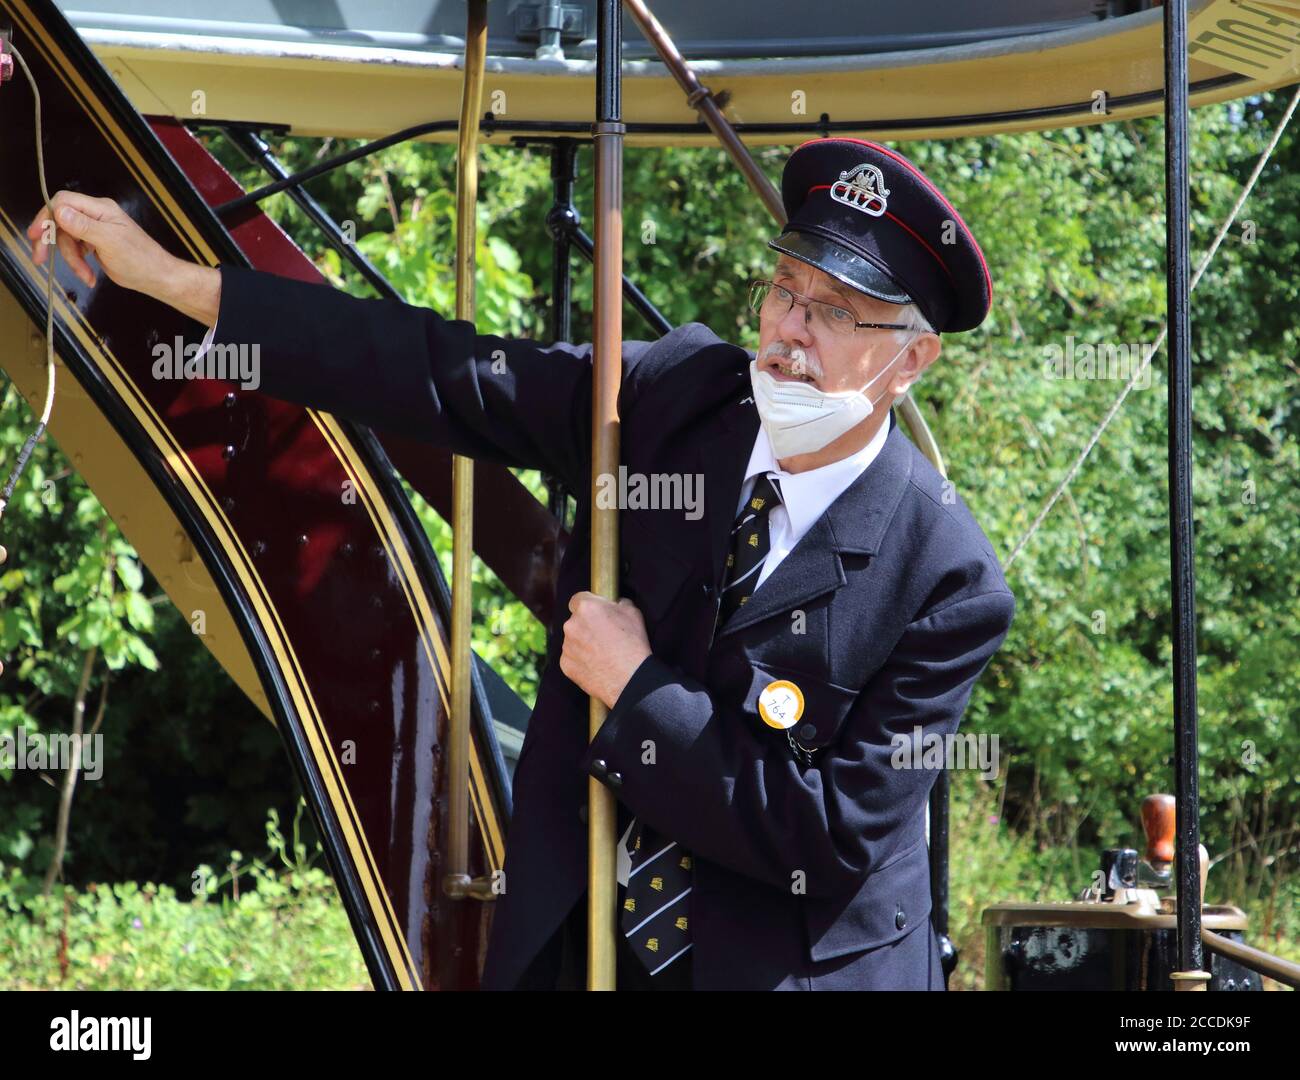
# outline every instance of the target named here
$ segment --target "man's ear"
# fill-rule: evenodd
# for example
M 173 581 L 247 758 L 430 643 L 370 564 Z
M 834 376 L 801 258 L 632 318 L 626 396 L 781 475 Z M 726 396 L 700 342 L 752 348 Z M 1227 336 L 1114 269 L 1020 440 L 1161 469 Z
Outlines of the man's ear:
M 893 393 L 900 395 L 906 392 L 938 357 L 941 350 L 941 340 L 938 334 L 923 332 L 911 343 L 890 388 Z

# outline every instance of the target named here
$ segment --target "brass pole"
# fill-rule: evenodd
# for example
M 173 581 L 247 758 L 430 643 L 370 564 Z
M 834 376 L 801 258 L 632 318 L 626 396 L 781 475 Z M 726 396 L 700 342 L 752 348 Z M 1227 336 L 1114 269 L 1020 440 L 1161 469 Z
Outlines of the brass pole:
M 725 116 L 713 92 L 701 84 L 665 30 L 642 0 L 623 0 L 645 39 L 650 42 L 703 121 L 715 135 L 751 187 L 778 224 L 783 227 L 787 220 L 782 199 L 777 189 L 758 165 Z M 894 403 L 914 442 L 941 475 L 947 476 L 939 446 L 917 406 L 907 393 Z
M 463 455 L 452 455 L 453 494 L 452 499 L 453 556 L 450 646 L 452 696 L 448 738 L 448 828 L 444 890 L 452 898 L 490 898 L 494 895 L 486 879 L 472 879 L 469 874 L 469 757 L 471 730 L 471 661 L 473 522 L 473 460 Z M 487 0 L 468 0 L 463 87 L 457 145 L 457 193 L 455 272 L 457 319 L 475 321 L 475 257 L 478 174 L 477 147 L 487 40 Z
M 599 10 L 597 40 L 597 121 L 593 126 L 595 161 L 594 311 L 593 350 L 591 520 L 591 592 L 609 599 L 618 599 L 618 507 L 602 507 L 596 497 L 599 476 L 616 474 L 620 453 L 617 402 L 622 372 L 622 272 L 623 268 L 622 171 L 624 125 L 621 119 L 621 10 L 618 0 L 602 0 Z M 612 792 L 595 778 L 589 778 L 588 981 L 589 990 L 616 989 L 616 805 Z M 594 696 L 590 698 L 589 735 L 594 739 L 605 719 L 607 708 Z

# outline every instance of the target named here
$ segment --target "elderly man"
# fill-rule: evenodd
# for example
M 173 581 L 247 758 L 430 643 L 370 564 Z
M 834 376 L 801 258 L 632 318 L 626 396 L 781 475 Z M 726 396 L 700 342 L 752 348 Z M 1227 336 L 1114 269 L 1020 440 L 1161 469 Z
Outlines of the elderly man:
M 620 507 L 623 599 L 614 604 L 587 592 L 591 397 L 590 347 L 478 336 L 472 326 L 394 301 L 370 301 L 236 267 L 198 268 L 164 255 L 113 203 L 59 193 L 60 250 L 89 283 L 84 244 L 118 283 L 150 293 L 209 325 L 217 345 L 259 345 L 261 391 L 510 465 L 548 469 L 579 493 L 579 515 L 559 579 L 560 606 L 538 697 L 516 771 L 504 894 L 497 905 L 482 985 L 492 988 L 581 986 L 585 951 L 586 778 L 596 776 L 616 793 L 620 811 L 620 988 L 944 989 L 931 910 L 924 818 L 934 769 L 916 767 L 913 741 L 954 734 L 976 680 L 1008 632 L 1015 606 L 992 548 L 962 501 L 897 427 L 889 408 L 940 355 L 940 333 L 973 329 L 985 318 L 992 298 L 988 270 L 970 230 L 930 181 L 902 155 L 870 142 L 836 137 L 801 144 L 787 161 L 781 187 L 789 225 L 771 244 L 779 258 L 748 295 L 759 320 L 759 350 L 751 354 L 691 322 L 654 343 L 624 342 L 621 408 L 623 463 L 628 475 L 702 479 L 703 514 L 641 501 Z M 585 694 L 611 709 L 599 736 L 587 744 Z

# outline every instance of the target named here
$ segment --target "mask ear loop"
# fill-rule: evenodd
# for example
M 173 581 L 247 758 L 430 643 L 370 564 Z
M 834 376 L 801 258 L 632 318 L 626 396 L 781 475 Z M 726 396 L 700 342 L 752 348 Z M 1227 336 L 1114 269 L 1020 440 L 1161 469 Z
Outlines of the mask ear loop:
M 917 329 L 912 336 L 902 347 L 891 361 L 882 368 L 868 383 L 863 389 L 864 391 L 874 382 L 881 377 L 888 368 L 892 366 L 903 353 L 908 350 L 923 331 Z M 888 393 L 887 389 L 874 399 L 868 399 L 871 403 L 873 411 L 880 400 Z

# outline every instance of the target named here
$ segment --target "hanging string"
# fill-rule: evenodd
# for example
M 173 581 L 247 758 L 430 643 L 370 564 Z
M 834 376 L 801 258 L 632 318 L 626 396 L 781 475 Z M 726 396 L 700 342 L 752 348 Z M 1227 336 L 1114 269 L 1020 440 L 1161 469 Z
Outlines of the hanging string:
M 55 253 L 52 249 L 46 264 L 46 326 L 47 388 L 44 406 L 37 426 L 24 443 L 0 495 L 0 519 L 7 507 L 16 485 L 36 444 L 44 434 L 52 412 L 55 387 L 55 376 L 53 324 L 54 315 L 53 297 Z M 8 47 L 31 87 L 35 106 L 35 133 L 37 166 L 41 194 L 49 220 L 49 228 L 56 228 L 46 179 L 43 149 L 41 99 L 38 86 L 26 62 L 10 40 Z M 0 546 L 0 564 L 6 560 L 7 552 Z
M 1004 562 L 1004 569 L 1008 569 L 1045 519 L 1074 478 L 1135 385 L 1139 381 L 1167 336 L 1168 326 L 1166 321 L 1151 350 L 1141 350 L 1146 354 L 1138 367 L 1105 415 L 1053 493 Z M 1253 189 L 1300 102 L 1300 87 L 1298 87 L 1247 182 L 1190 281 L 1189 294 L 1194 290 Z

